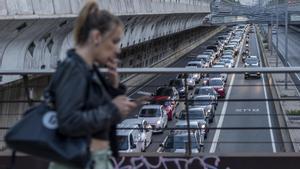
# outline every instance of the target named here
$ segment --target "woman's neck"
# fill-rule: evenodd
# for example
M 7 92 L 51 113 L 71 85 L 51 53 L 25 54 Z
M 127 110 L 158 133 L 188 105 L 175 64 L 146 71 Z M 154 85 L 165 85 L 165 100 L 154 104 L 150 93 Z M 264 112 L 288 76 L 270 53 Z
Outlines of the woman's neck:
M 81 56 L 83 60 L 90 66 L 92 66 L 94 61 L 92 54 L 89 52 L 92 51 L 88 49 L 88 47 L 77 46 L 75 49 L 76 53 L 79 54 L 80 58 Z

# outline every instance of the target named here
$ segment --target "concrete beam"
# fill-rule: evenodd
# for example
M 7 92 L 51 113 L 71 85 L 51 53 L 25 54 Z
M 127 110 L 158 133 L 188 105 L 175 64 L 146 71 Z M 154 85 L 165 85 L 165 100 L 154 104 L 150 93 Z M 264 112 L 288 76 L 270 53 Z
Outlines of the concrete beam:
M 64 59 L 67 50 L 73 47 L 72 30 L 75 18 L 57 18 L 55 19 L 39 19 L 7 20 L 0 21 L 0 69 L 43 69 L 56 68 L 57 62 Z M 125 35 L 120 44 L 122 48 L 126 48 L 159 38 L 194 28 L 201 25 L 205 14 L 174 14 L 172 15 L 152 15 L 130 16 L 121 16 L 125 26 Z M 18 76 L 3 77 L 2 83 L 6 83 L 18 79 Z
M 96 0 L 99 4 L 100 8 L 108 10 L 117 15 L 122 16 L 131 15 L 129 16 L 136 15 L 163 14 L 186 13 L 210 13 L 210 4 L 211 0 L 145 0 Z M 81 8 L 86 0 L 22 0 L 0 0 L 0 19 L 22 19 L 26 18 L 33 19 L 42 18 L 65 17 L 76 17 Z

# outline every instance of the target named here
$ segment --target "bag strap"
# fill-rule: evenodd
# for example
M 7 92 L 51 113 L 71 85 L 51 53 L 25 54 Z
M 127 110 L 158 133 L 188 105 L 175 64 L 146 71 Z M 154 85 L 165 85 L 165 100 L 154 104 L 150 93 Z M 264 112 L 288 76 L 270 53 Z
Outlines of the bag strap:
M 8 169 L 14 169 L 15 167 L 16 155 L 16 151 L 14 150 L 12 150 L 12 153 L 10 163 Z

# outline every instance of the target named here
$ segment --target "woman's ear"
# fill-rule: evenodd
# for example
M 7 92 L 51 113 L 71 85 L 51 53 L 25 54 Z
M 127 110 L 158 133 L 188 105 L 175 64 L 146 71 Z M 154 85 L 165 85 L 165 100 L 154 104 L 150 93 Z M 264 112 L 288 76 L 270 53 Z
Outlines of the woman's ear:
M 91 34 L 92 41 L 95 46 L 99 46 L 99 45 L 101 42 L 102 38 L 101 33 L 97 30 L 93 30 L 92 29 Z

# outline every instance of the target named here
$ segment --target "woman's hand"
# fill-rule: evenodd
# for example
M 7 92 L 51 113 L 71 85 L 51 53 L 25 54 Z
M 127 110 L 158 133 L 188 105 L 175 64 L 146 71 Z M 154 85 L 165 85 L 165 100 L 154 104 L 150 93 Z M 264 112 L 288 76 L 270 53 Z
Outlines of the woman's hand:
M 132 102 L 127 98 L 129 97 L 123 96 L 119 96 L 117 97 L 112 100 L 113 104 L 115 104 L 118 109 L 123 116 L 127 116 L 133 109 L 137 107 L 137 104 L 133 102 Z
M 112 85 L 115 89 L 119 88 L 120 80 L 119 73 L 115 70 L 117 70 L 118 62 L 119 60 L 115 58 L 114 60 L 114 58 L 110 58 L 107 63 L 106 65 L 108 69 L 108 77 L 110 81 L 112 84 Z

